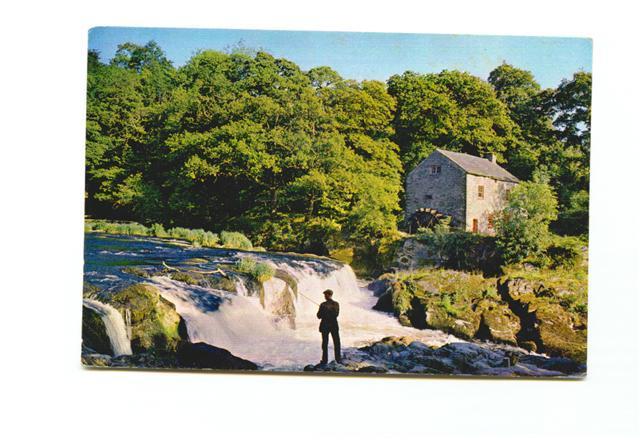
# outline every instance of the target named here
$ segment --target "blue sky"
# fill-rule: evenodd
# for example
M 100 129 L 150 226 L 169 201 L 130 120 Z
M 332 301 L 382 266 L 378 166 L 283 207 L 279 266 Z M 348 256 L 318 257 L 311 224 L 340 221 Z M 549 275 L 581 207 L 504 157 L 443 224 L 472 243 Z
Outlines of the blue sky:
M 89 48 L 98 50 L 103 61 L 108 61 L 114 54 L 118 45 L 125 42 L 142 44 L 154 39 L 163 49 L 174 65 L 181 66 L 199 49 L 223 50 L 241 41 L 247 47 L 264 49 L 277 57 L 283 57 L 294 61 L 304 70 L 323 65 L 330 66 L 345 78 L 386 80 L 391 75 L 409 70 L 424 73 L 439 72 L 446 69 L 467 71 L 486 80 L 491 70 L 503 62 L 531 71 L 542 87 L 556 87 L 563 78 L 570 78 L 576 70 L 591 71 L 592 49 L 591 39 L 573 38 L 484 36 L 456 35 L 284 31 L 240 30 L 100 27 L 89 31 Z

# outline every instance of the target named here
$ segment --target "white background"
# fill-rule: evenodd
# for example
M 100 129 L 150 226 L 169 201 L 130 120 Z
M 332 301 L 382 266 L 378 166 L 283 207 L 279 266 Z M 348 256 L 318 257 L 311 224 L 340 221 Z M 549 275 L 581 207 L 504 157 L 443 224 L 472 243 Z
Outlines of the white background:
M 376 438 L 629 438 L 638 434 L 638 218 L 638 103 L 638 12 L 624 2 L 553 1 L 505 2 L 491 1 L 383 2 L 313 1 L 216 2 L 111 0 L 98 2 L 4 2 L 0 16 L 1 151 L 0 166 L 0 271 L 1 372 L 0 377 L 0 437 L 5 438 L 251 438 L 255 439 Z M 82 370 L 79 363 L 83 219 L 84 106 L 87 29 L 99 25 L 335 30 L 440 33 L 539 35 L 593 37 L 594 65 L 589 354 L 589 374 L 585 381 L 359 378 L 99 371 Z

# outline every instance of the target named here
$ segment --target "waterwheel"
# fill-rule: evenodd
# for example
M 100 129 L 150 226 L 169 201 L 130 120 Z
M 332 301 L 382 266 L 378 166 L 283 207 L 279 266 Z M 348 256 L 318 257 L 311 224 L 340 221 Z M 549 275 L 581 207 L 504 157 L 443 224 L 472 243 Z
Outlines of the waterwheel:
M 415 233 L 420 228 L 424 228 L 433 229 L 437 225 L 450 217 L 432 208 L 419 208 L 413 213 L 409 219 L 409 233 Z

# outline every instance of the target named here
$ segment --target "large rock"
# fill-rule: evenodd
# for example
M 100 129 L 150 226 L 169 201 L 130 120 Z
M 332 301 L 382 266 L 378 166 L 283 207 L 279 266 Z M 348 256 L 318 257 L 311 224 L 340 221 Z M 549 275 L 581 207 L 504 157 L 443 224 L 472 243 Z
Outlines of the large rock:
M 480 315 L 480 321 L 478 329 L 475 335 L 475 339 L 495 341 L 512 345 L 517 345 L 517 334 L 521 329 L 519 319 L 506 304 L 488 299 L 481 299 L 475 306 L 475 312 Z
M 568 357 L 581 363 L 586 362 L 586 330 L 580 317 L 573 315 L 560 305 L 552 301 L 554 294 L 541 283 L 531 282 L 518 278 L 516 279 L 506 279 L 498 281 L 498 292 L 509 307 L 520 320 L 521 329 L 517 334 L 517 342 L 521 346 L 554 356 Z
M 393 296 L 391 291 L 388 291 L 383 294 L 379 296 L 377 301 L 373 308 L 375 310 L 389 313 L 393 313 L 395 312 L 393 304 Z
M 413 238 L 409 238 L 404 241 L 401 247 L 397 249 L 394 260 L 394 266 L 402 270 L 413 270 L 426 265 L 439 267 L 444 264 L 443 258 L 431 247 Z
M 87 347 L 94 352 L 111 356 L 113 353 L 110 340 L 107 334 L 104 322 L 99 314 L 93 310 L 83 306 L 82 313 L 82 340 L 83 346 Z
M 189 368 L 199 368 L 233 370 L 257 370 L 257 365 L 250 361 L 234 356 L 227 350 L 209 345 L 205 343 L 200 342 L 198 343 L 183 343 L 178 351 L 177 356 L 178 362 L 180 367 Z
M 368 290 L 370 290 L 375 297 L 380 297 L 386 293 L 388 293 L 392 283 L 390 279 L 385 278 L 381 278 L 373 281 L 367 285 Z
M 134 284 L 112 295 L 109 302 L 120 311 L 124 317 L 130 316 L 131 346 L 134 354 L 150 350 L 170 352 L 175 351 L 181 339 L 178 332 L 180 318 L 173 304 L 161 297 L 156 288 L 147 284 Z

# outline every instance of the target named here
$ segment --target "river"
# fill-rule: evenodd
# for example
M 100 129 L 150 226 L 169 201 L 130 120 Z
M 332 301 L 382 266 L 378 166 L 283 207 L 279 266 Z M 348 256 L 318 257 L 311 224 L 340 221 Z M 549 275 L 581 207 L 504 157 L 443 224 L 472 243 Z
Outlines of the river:
M 163 297 L 174 304 L 177 311 L 185 321 L 191 342 L 203 342 L 229 350 L 235 355 L 255 362 L 265 369 L 299 369 L 306 364 L 317 363 L 320 358 L 320 335 L 318 331 L 318 320 L 315 315 L 325 289 L 332 289 L 341 309 L 339 320 L 343 348 L 366 345 L 388 336 L 410 336 L 431 346 L 438 346 L 460 340 L 437 330 L 422 330 L 401 326 L 393 315 L 371 310 L 377 299 L 367 288 L 364 281 L 358 280 L 349 266 L 333 260 L 296 255 L 222 249 L 194 248 L 178 242 L 147 237 L 112 236 L 100 234 L 87 234 L 85 241 L 85 282 L 99 288 L 103 297 L 130 284 L 142 282 L 154 285 Z M 210 272 L 222 267 L 235 284 L 235 292 L 192 285 L 173 280 L 160 273 L 165 264 L 176 268 Z M 276 277 L 264 283 L 262 292 L 242 275 L 228 270 L 240 259 L 249 257 L 265 262 L 277 269 Z M 283 315 L 281 310 L 283 293 L 288 293 L 293 300 L 293 309 Z M 143 269 L 155 275 L 150 278 L 143 278 L 122 269 L 133 267 Z M 296 292 L 285 292 L 291 290 L 291 280 L 295 280 Z

